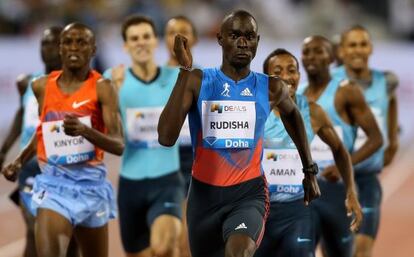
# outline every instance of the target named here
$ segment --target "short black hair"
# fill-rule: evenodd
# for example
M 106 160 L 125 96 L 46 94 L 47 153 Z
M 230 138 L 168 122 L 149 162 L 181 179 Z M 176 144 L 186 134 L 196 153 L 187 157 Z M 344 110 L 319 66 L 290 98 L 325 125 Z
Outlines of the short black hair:
M 192 27 L 192 32 L 195 38 L 199 37 L 198 36 L 198 32 L 193 22 L 187 17 L 183 15 L 176 15 L 178 16 L 174 16 L 169 19 L 167 23 L 170 21 L 175 19 L 176 20 L 181 20 L 187 22 L 189 25 L 190 23 L 191 29 Z
M 353 25 L 345 30 L 340 34 L 340 44 L 342 45 L 344 42 L 349 32 L 357 30 L 360 30 L 366 32 L 370 37 L 370 34 L 368 30 L 363 26 L 359 24 L 355 24 L 357 25 Z
M 146 16 L 140 15 L 131 15 L 125 19 L 122 25 L 121 31 L 123 40 L 126 41 L 127 39 L 126 33 L 127 29 L 131 26 L 136 25 L 143 23 L 149 24 L 151 27 L 155 36 L 157 37 L 157 33 L 155 25 L 152 19 Z
M 88 31 L 90 33 L 92 41 L 95 42 L 95 35 L 92 29 L 88 26 L 82 23 L 78 22 L 74 22 L 69 24 L 64 27 L 60 34 L 62 36 L 65 32 L 70 30 L 73 29 L 80 29 Z
M 263 73 L 269 75 L 269 70 L 268 72 L 270 59 L 274 57 L 275 56 L 284 55 L 288 55 L 292 57 L 295 61 L 297 66 L 298 71 L 299 69 L 299 63 L 297 59 L 292 53 L 287 50 L 283 48 L 279 48 L 275 50 L 268 55 L 263 64 Z

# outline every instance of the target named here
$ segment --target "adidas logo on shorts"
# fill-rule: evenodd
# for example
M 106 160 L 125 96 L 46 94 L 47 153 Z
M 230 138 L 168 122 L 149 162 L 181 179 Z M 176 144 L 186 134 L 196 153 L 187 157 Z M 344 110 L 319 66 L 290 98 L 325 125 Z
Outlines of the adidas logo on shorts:
M 246 88 L 239 94 L 242 96 L 253 96 L 249 89 L 250 88 Z
M 236 230 L 243 229 L 247 229 L 247 225 L 246 227 L 245 223 L 242 223 L 238 225 L 235 229 Z

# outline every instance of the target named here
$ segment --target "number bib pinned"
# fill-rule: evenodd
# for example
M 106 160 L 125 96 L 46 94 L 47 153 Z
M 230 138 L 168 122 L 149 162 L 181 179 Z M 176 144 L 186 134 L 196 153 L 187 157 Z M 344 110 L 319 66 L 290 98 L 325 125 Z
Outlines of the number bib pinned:
M 334 163 L 334 158 L 331 150 L 329 146 L 321 140 L 319 136 L 315 135 L 315 136 L 310 145 L 312 157 L 315 162 L 317 163 L 320 168 L 324 168 Z M 335 126 L 334 128 L 340 139 L 343 143 L 343 132 L 341 127 L 339 126 Z
M 295 149 L 264 149 L 263 158 L 262 164 L 265 175 L 269 185 L 270 192 L 286 193 L 291 194 L 297 194 L 303 192 L 302 182 L 304 175 L 302 171 L 302 166 L 300 157 L 298 151 Z
M 126 111 L 127 126 L 127 130 L 128 142 L 134 146 L 138 148 L 151 148 L 162 147 L 158 142 L 158 135 L 157 128 L 159 120 L 163 107 L 146 107 L 144 108 L 128 108 Z
M 256 109 L 254 101 L 202 101 L 202 122 L 203 146 L 207 148 L 223 149 L 228 148 L 252 148 L 254 144 L 254 138 L 256 119 Z
M 59 165 L 65 165 L 79 163 L 89 161 L 95 157 L 95 147 L 88 140 L 81 136 L 72 137 L 65 134 L 63 128 L 63 120 L 44 122 L 43 121 L 42 126 L 43 139 L 48 163 Z M 91 128 L 91 116 L 79 117 L 79 121 Z

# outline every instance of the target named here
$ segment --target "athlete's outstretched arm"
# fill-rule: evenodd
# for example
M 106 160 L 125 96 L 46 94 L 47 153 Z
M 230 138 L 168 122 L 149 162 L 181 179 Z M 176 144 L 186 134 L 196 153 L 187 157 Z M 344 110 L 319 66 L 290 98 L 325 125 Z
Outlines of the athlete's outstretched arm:
M 315 164 L 313 163 L 306 133 L 303 119 L 295 103 L 289 96 L 287 85 L 279 78 L 275 77 L 269 77 L 269 98 L 272 109 L 276 108 L 280 111 L 281 118 L 286 130 L 298 149 L 304 171 L 309 168 L 314 168 Z M 309 172 L 305 172 L 305 176 L 303 183 L 305 194 L 305 204 L 308 204 L 312 200 L 320 196 L 320 191 L 317 183 L 315 174 Z
M 389 165 L 392 161 L 398 149 L 399 144 L 398 139 L 398 112 L 397 97 L 395 91 L 398 86 L 398 79 L 394 73 L 390 72 L 386 72 L 386 76 L 388 88 L 389 100 L 388 115 L 387 119 L 388 131 L 388 145 L 385 151 L 384 156 L 384 166 Z
M 3 143 L 0 150 L 0 169 L 2 169 L 5 158 L 8 152 L 14 143 L 21 133 L 21 128 L 22 128 L 24 108 L 22 98 L 30 82 L 31 76 L 29 75 L 22 75 L 18 77 L 18 78 L 16 83 L 20 98 L 20 105 L 14 117 L 12 125 L 9 130 L 4 142 Z
M 18 173 L 23 165 L 33 157 L 35 156 L 37 148 L 37 137 L 35 132 L 27 146 L 23 148 L 14 161 L 7 165 L 2 171 L 3 175 L 10 181 L 14 181 L 17 179 Z M 37 101 L 39 105 L 39 117 L 42 109 L 43 103 L 44 88 L 46 83 L 47 77 L 43 75 L 43 77 L 36 79 L 32 84 L 32 89 Z
M 351 158 L 353 165 L 357 164 L 371 156 L 374 153 L 382 146 L 383 142 L 382 135 L 374 116 L 366 102 L 363 94 L 359 86 L 352 82 L 348 82 L 349 84 L 342 87 L 344 91 L 343 92 L 346 99 L 347 109 L 348 113 L 351 118 L 353 123 L 361 128 L 367 136 L 367 141 L 363 144 L 361 148 L 356 151 L 352 153 Z
M 329 146 L 333 154 L 336 166 L 338 169 L 345 184 L 347 193 L 346 194 L 346 200 L 345 204 L 347 209 L 347 214 L 349 217 L 352 213 L 356 214 L 351 224 L 351 230 L 356 231 L 359 227 L 362 221 L 362 211 L 357 196 L 353 175 L 353 170 L 350 156 L 335 130 L 330 120 L 327 115 L 320 106 L 315 103 L 310 103 L 310 110 L 312 127 L 316 133 L 321 139 L 324 142 Z M 323 176 L 326 170 L 324 170 Z
M 124 145 L 122 131 L 122 127 L 118 110 L 118 98 L 115 86 L 111 84 L 110 80 L 106 79 L 100 79 L 97 83 L 97 88 L 98 100 L 101 105 L 104 124 L 108 131 L 107 135 L 93 128 L 87 126 L 80 122 L 78 118 L 70 115 L 67 115 L 64 120 L 64 131 L 67 135 L 74 136 L 83 136 L 91 143 L 107 152 L 118 155 L 122 155 L 124 149 Z
M 160 118 L 158 125 L 158 140 L 161 145 L 168 146 L 174 145 L 178 137 L 186 116 L 193 105 L 197 101 L 201 84 L 202 73 L 201 70 L 189 70 L 192 65 L 192 56 L 186 38 L 180 35 L 175 36 L 174 52 L 181 66 L 186 67 L 185 69 L 181 69 L 177 79 L 176 83 L 167 103 L 162 112 Z

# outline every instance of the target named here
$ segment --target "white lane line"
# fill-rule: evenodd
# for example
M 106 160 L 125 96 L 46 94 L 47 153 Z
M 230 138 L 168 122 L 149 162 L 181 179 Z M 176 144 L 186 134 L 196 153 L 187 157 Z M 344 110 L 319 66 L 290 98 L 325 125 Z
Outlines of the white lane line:
M 23 249 L 25 245 L 25 238 L 21 238 L 19 239 L 14 241 L 8 244 L 1 247 L 0 248 L 0 256 L 3 257 L 12 257 L 21 256 Z

